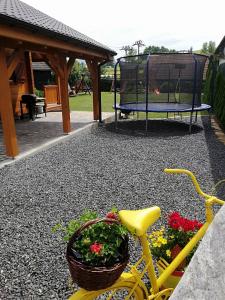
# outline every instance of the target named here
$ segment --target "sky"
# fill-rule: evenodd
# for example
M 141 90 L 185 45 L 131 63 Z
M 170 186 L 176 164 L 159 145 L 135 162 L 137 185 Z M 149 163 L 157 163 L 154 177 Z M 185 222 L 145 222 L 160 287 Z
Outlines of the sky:
M 161 46 L 178 50 L 188 50 L 192 46 L 194 51 L 201 49 L 203 43 L 212 40 L 218 45 L 225 34 L 225 0 L 188 0 L 184 1 L 180 0 L 116 0 L 111 1 L 103 0 L 57 0 L 53 1 L 49 0 L 24 0 L 22 1 L 51 16 L 82 33 L 108 46 L 117 52 L 120 57 L 124 53 L 119 49 L 127 45 L 132 46 L 138 40 L 142 40 L 146 46 L 152 45 Z

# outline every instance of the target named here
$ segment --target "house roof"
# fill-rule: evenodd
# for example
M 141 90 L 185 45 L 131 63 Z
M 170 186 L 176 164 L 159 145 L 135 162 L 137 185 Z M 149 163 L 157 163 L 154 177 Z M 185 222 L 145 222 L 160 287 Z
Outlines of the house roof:
M 51 68 L 44 62 L 32 62 L 32 66 L 33 70 L 40 71 L 51 71 Z
M 224 55 L 223 50 L 224 52 L 225 44 L 225 35 L 216 49 L 215 52 L 215 54 L 220 54 Z
M 84 46 L 105 52 L 107 52 L 112 55 L 116 55 L 116 52 L 108 47 L 81 33 L 49 16 L 46 14 L 19 0 L 0 0 L 0 23 L 5 23 L 7 24 L 20 26 L 26 29 L 26 30 L 35 31 L 40 33 L 57 39 Z

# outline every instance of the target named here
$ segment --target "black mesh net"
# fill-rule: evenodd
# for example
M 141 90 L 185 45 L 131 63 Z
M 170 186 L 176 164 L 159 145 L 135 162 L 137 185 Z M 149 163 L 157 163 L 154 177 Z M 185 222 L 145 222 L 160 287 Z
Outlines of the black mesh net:
M 124 105 L 128 104 L 139 105 L 144 104 L 151 108 L 151 103 L 161 104 L 172 103 L 183 105 L 196 106 L 201 106 L 201 100 L 202 82 L 204 67 L 208 56 L 188 53 L 169 53 L 167 54 L 159 54 L 145 55 L 123 58 L 119 60 L 120 72 L 120 105 Z
M 146 80 L 147 58 L 148 56 L 137 56 L 133 57 L 129 57 L 125 59 L 120 60 L 120 102 L 122 104 L 129 103 L 134 102 L 132 103 L 145 102 L 146 100 Z

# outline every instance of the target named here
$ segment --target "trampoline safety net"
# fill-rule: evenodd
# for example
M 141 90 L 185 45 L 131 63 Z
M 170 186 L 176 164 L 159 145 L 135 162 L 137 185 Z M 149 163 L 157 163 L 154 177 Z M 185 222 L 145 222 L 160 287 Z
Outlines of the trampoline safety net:
M 151 110 L 152 105 L 158 105 L 160 112 L 160 108 L 167 107 L 172 103 L 181 108 L 192 108 L 201 106 L 202 80 L 207 56 L 189 53 L 166 53 L 164 54 L 159 54 L 143 55 L 120 58 L 118 62 L 120 69 L 120 106 L 129 107 L 130 105 L 137 106 L 143 106 L 143 110 Z

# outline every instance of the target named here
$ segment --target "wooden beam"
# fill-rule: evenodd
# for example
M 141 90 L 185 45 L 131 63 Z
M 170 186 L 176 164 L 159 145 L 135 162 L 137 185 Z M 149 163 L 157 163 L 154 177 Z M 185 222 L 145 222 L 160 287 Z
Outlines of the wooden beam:
M 59 57 L 61 68 L 62 66 L 62 74 L 59 74 L 60 90 L 61 101 L 62 107 L 63 129 L 64 133 L 68 133 L 71 131 L 70 116 L 69 98 L 68 93 L 68 72 L 66 56 L 61 56 Z
M 21 42 L 20 40 L 16 39 L 12 39 L 4 37 L 0 37 L 0 46 L 4 47 L 5 48 L 16 49 L 19 47 L 24 49 L 24 51 L 38 52 L 42 54 L 48 54 L 53 55 L 56 53 L 65 55 L 69 57 L 75 57 L 79 59 L 88 60 L 96 60 L 99 62 L 105 61 L 108 58 L 112 60 L 114 56 L 104 55 L 101 57 L 97 57 L 91 54 L 92 53 L 88 54 L 82 52 L 65 50 L 66 49 L 62 49 L 50 47 L 46 47 L 45 45 L 39 44 L 35 44 L 31 42 Z
M 44 35 L 38 32 L 31 32 L 27 30 L 17 27 L 10 26 L 1 24 L 0 31 L 0 36 L 3 37 L 13 39 L 17 41 L 22 45 L 24 41 L 33 44 L 44 46 L 47 51 L 47 47 L 60 49 L 64 51 L 69 51 L 77 54 L 81 53 L 84 55 L 92 56 L 96 58 L 104 59 L 108 59 L 109 53 L 110 52 L 99 49 L 92 49 L 86 46 L 78 46 L 74 43 L 68 40 L 66 41 L 61 40 L 52 38 Z M 78 57 L 75 55 L 72 56 Z
M 8 72 L 6 60 L 5 50 L 4 48 L 0 48 L 0 73 L 1 71 L 0 80 L 0 91 L 1 89 L 0 98 L 0 109 L 2 125 L 3 131 L 4 141 L 6 149 L 6 154 L 11 157 L 15 157 L 19 153 L 17 144 L 17 140 L 13 112 L 10 88 L 8 76 Z
M 75 58 L 74 57 L 70 57 L 67 63 L 67 67 L 68 77 L 70 75 L 72 68 L 75 62 Z
M 46 61 L 55 73 L 56 74 L 60 76 L 61 77 L 63 77 L 63 72 L 62 67 L 64 66 L 61 66 L 61 62 L 59 61 L 58 56 L 49 55 L 45 55 L 46 59 Z
M 86 60 L 87 66 L 89 70 L 91 77 L 92 81 L 93 99 L 93 116 L 94 120 L 98 120 L 99 118 L 99 100 L 100 92 L 99 75 L 98 64 L 97 62 L 92 60 L 90 61 Z
M 25 82 L 26 78 L 25 73 L 25 62 L 23 61 L 20 63 L 19 63 L 15 70 L 16 77 L 16 81 L 19 82 Z
M 16 49 L 11 55 L 8 60 L 7 63 L 8 74 L 8 78 L 10 79 L 14 71 L 19 63 L 21 62 L 23 51 L 22 49 Z
M 34 94 L 35 90 L 34 78 L 32 66 L 32 57 L 31 52 L 26 51 L 25 54 L 25 62 L 27 78 L 28 89 L 28 93 L 33 94 Z

